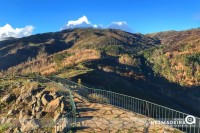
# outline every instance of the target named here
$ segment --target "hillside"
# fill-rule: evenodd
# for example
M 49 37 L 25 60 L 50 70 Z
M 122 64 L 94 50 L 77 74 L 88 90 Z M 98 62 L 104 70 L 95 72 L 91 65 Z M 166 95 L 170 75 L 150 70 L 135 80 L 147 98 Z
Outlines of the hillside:
M 152 50 L 146 52 L 145 55 L 148 60 L 153 64 L 153 66 L 155 73 L 159 74 L 164 77 L 171 81 L 179 84 L 183 86 L 199 86 L 200 84 L 200 37 L 199 39 L 200 33 L 200 29 L 193 29 L 191 30 L 181 31 L 179 32 L 173 31 L 157 33 L 149 35 L 148 36 L 154 37 L 159 39 L 163 45 L 162 46 L 162 47 L 152 49 Z
M 118 30 L 104 29 L 81 29 L 65 30 L 60 32 L 40 34 L 18 39 L 9 40 L 0 42 L 0 69 L 5 69 L 0 74 L 1 76 L 12 75 L 30 75 L 37 74 L 47 76 L 52 76 L 52 75 L 73 80 L 92 87 L 109 90 L 141 98 L 185 112 L 200 115 L 199 113 L 200 107 L 195 106 L 200 104 L 198 99 L 200 95 L 199 86 L 199 66 L 198 62 L 199 58 L 199 29 L 179 32 L 172 31 L 172 32 L 157 33 L 149 35 L 133 34 Z M 194 65 L 184 65 L 182 59 L 188 59 L 188 64 L 192 61 Z M 189 77 L 184 73 L 189 71 Z M 182 75 L 182 79 L 178 77 Z M 191 100 L 186 100 L 187 97 Z
M 111 54 L 118 54 L 122 53 L 127 52 L 131 53 L 140 51 L 140 50 L 150 46 L 158 44 L 157 40 L 138 34 L 133 34 L 116 30 L 111 30 L 89 29 L 77 29 L 73 30 L 65 30 L 60 32 L 40 34 L 35 35 L 18 39 L 9 40 L 0 42 L 0 69 L 6 69 L 36 57 L 42 53 L 46 53 L 49 55 L 65 50 L 70 49 L 76 50 L 89 49 L 94 49 L 103 51 L 107 52 Z

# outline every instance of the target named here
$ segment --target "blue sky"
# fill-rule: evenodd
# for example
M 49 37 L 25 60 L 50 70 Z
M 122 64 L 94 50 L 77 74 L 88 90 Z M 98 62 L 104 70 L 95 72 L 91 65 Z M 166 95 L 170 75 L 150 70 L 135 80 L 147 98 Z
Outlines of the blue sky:
M 3 34 L 7 28 L 13 28 L 16 32 L 16 28 L 22 28 L 19 30 L 20 34 L 16 37 L 26 36 L 24 35 L 48 32 L 58 31 L 64 26 L 71 20 L 76 20 L 82 17 L 82 16 L 86 16 L 88 20 L 91 24 L 103 25 L 104 28 L 108 27 L 114 22 L 125 22 L 132 32 L 149 33 L 170 30 L 181 30 L 200 27 L 200 0 L 53 0 L 0 0 L 0 30 L 4 30 L 0 34 Z M 28 27 L 29 31 L 25 34 L 22 32 L 26 32 L 25 26 L 31 26 L 33 27 Z M 4 26 L 9 23 L 6 29 Z

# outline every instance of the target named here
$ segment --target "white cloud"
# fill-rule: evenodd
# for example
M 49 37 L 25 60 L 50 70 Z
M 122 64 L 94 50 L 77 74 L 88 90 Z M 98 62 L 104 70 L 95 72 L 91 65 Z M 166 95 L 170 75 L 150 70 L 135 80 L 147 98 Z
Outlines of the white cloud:
M 30 25 L 28 26 L 23 27 L 25 28 L 14 28 L 9 24 L 4 25 L 6 26 L 0 27 L 0 41 L 3 40 L 4 40 L 9 37 L 19 38 L 31 35 L 33 31 L 34 27 Z
M 68 23 L 64 26 L 61 28 L 61 30 L 73 28 L 86 28 L 90 27 L 95 28 L 99 28 L 99 26 L 95 24 L 94 25 L 92 24 L 91 23 L 86 16 L 84 16 L 78 19 L 79 20 L 74 20 L 68 21 Z
M 118 29 L 126 31 L 129 31 L 130 33 L 131 30 L 128 25 L 127 22 L 123 21 L 119 21 L 117 22 L 113 22 L 106 28 L 114 29 Z
M 130 31 L 129 32 L 131 31 L 126 22 L 124 21 L 112 22 L 109 26 L 105 27 L 102 25 L 93 24 L 88 20 L 89 19 L 85 16 L 82 17 L 77 20 L 74 20 L 68 21 L 68 23 L 62 27 L 61 26 L 61 30 L 63 30 L 73 28 L 87 28 L 91 27 L 92 28 L 101 28 L 106 29 L 104 28 L 118 29 L 126 31 Z

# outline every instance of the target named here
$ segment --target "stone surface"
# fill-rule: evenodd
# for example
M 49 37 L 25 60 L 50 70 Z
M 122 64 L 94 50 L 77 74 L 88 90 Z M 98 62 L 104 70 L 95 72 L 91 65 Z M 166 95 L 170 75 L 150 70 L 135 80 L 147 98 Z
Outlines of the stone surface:
M 77 118 L 78 123 L 77 124 L 80 128 L 81 129 L 76 132 L 79 133 L 129 133 L 147 133 L 145 132 L 152 133 L 174 133 L 174 129 L 165 125 L 158 125 L 154 126 L 150 125 L 149 129 L 147 129 L 146 124 L 147 120 L 150 119 L 150 118 L 137 114 L 133 112 L 125 111 L 125 110 L 114 107 L 114 106 L 96 103 L 86 103 L 77 98 L 75 98 L 75 102 L 77 106 L 77 111 L 79 114 L 79 118 Z

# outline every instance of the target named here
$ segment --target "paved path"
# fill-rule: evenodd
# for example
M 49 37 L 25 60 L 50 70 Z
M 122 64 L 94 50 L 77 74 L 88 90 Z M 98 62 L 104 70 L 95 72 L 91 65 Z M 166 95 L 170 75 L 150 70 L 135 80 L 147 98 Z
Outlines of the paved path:
M 87 103 L 77 98 L 75 98 L 75 102 L 77 107 L 77 110 L 79 114 L 79 118 L 77 118 L 78 123 L 78 127 L 81 127 L 75 132 L 80 133 L 175 133 L 174 129 L 169 127 L 165 125 L 151 125 L 147 124 L 147 122 L 148 118 L 138 114 L 121 109 L 108 105 L 96 103 Z

